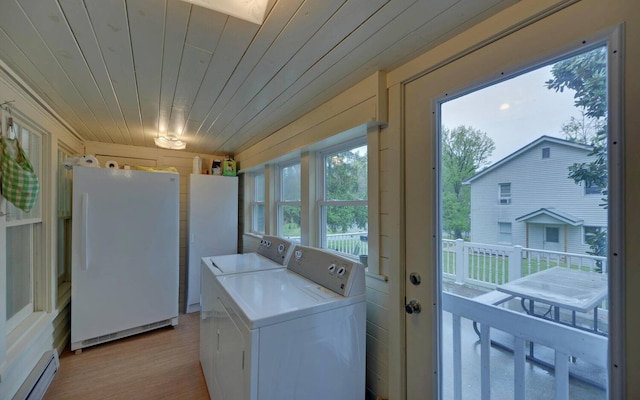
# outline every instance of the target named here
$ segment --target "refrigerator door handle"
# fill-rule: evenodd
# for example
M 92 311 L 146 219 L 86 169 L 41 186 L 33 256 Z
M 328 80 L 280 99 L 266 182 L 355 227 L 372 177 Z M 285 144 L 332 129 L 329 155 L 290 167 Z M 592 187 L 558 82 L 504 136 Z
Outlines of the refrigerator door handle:
M 81 212 L 82 228 L 82 232 L 80 236 L 81 240 L 81 248 L 82 254 L 81 253 L 82 270 L 88 270 L 88 262 L 89 258 L 88 253 L 88 234 L 89 236 L 88 227 L 88 219 L 89 197 L 89 193 L 83 193 L 81 196 Z

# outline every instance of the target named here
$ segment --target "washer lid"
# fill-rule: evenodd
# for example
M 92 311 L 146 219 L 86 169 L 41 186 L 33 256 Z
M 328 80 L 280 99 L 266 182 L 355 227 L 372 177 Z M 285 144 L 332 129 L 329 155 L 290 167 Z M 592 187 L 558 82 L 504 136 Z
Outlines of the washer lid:
M 202 258 L 202 262 L 206 264 L 212 271 L 216 275 L 233 274 L 238 273 L 251 272 L 268 269 L 284 268 L 284 266 L 268 259 L 255 253 L 247 253 L 245 254 L 236 254 L 219 256 L 205 257 Z
M 349 297 L 344 297 L 286 269 L 276 269 L 244 274 L 218 276 L 218 282 L 228 294 L 233 306 L 250 329 L 254 329 L 307 315 L 316 313 L 364 301 L 365 295 Z

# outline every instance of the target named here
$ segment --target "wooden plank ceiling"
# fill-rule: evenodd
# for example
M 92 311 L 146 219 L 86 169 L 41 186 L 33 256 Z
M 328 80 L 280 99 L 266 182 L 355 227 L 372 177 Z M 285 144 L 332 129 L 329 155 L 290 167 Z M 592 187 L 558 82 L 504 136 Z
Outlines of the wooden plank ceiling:
M 234 154 L 245 149 L 378 70 L 390 70 L 517 1 L 513 0 L 271 0 L 264 24 L 257 25 L 179 0 L 3 0 L 0 15 L 0 59 L 42 97 L 76 134 L 85 140 L 154 147 L 154 138 L 163 133 L 179 135 L 193 152 Z

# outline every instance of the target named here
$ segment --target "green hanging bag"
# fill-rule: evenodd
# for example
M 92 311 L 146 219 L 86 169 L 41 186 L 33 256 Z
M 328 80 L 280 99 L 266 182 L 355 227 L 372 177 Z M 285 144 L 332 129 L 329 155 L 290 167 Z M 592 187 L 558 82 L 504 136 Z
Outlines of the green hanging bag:
M 36 202 L 40 187 L 39 181 L 32 165 L 24 152 L 17 139 L 11 139 L 4 137 L 0 137 L 1 156 L 0 165 L 0 169 L 2 172 L 2 180 L 1 184 L 2 196 L 18 208 L 26 212 L 30 212 Z

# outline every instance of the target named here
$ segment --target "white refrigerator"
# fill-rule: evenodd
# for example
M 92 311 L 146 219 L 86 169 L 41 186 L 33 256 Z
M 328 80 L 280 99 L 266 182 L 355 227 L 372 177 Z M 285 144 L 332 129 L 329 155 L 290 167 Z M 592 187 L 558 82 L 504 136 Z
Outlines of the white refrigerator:
M 189 237 L 187 261 L 188 265 L 188 273 L 186 313 L 200 311 L 200 265 L 202 257 L 231 254 L 237 254 L 238 218 L 238 178 L 218 175 L 208 175 L 190 174 L 189 186 L 188 231 Z
M 179 247 L 179 174 L 169 173 L 95 168 L 74 166 L 73 181 L 71 338 L 71 351 L 157 328 L 178 323 Z

